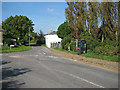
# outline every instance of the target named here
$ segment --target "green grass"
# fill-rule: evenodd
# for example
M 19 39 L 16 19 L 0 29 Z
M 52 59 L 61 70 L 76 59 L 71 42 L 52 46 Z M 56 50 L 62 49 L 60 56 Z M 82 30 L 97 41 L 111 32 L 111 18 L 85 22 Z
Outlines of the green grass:
M 12 47 L 11 50 L 9 46 L 4 46 L 2 47 L 2 51 L 0 51 L 0 52 L 4 53 L 15 52 L 26 51 L 32 49 L 32 47 L 28 46 L 27 46 L 21 45 L 23 46 Z
M 108 56 L 100 54 L 98 55 L 94 53 L 90 52 L 89 53 L 83 54 L 81 55 L 87 57 L 100 59 L 114 62 L 120 62 L 120 59 L 119 61 L 120 57 L 116 56 Z
M 44 44 L 43 44 L 40 46 L 46 47 L 48 47 Z
M 89 52 L 85 54 L 81 54 L 81 56 L 83 56 L 93 58 L 105 60 L 115 62 L 120 62 L 120 57 L 116 56 L 111 56 L 101 55 L 103 54 L 98 55 L 89 51 Z M 77 56 L 78 53 L 77 52 L 69 51 L 59 48 L 52 48 L 60 51 L 63 51 L 67 53 L 76 54 Z

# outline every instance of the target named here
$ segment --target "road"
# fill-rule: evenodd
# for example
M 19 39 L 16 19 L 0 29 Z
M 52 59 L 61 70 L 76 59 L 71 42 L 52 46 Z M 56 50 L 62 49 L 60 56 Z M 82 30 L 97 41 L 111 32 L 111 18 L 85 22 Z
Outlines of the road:
M 58 56 L 49 51 L 48 49 L 44 47 L 36 46 L 37 47 L 33 47 L 33 49 L 28 51 L 11 53 L 4 53 L 2 56 L 2 79 L 3 85 L 2 83 L 3 88 L 6 87 L 11 88 L 15 87 L 13 88 L 118 88 L 118 74 L 117 72 L 102 68 L 95 66 L 90 65 L 82 63 L 68 59 Z

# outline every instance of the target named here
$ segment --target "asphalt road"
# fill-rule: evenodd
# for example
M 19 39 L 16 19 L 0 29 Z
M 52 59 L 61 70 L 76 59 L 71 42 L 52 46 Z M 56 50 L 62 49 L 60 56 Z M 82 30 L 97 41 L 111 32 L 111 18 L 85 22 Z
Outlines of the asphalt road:
M 90 66 L 92 65 L 85 64 L 68 59 L 58 56 L 50 52 L 47 48 L 43 47 L 35 46 L 37 47 L 33 47 L 33 49 L 29 51 L 20 52 L 10 53 L 4 53 L 2 56 L 2 87 L 20 88 L 118 88 L 118 73 L 114 71 L 109 70 L 95 66 Z

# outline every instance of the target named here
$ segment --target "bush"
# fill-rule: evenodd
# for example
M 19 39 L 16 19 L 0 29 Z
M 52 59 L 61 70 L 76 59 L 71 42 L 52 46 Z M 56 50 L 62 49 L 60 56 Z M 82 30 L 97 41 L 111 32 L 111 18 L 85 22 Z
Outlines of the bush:
M 68 37 L 63 38 L 61 42 L 62 49 L 68 49 L 65 47 L 69 46 L 65 44 L 69 44 L 71 41 L 71 37 L 67 36 Z
M 98 39 L 92 38 L 94 37 L 90 34 L 86 32 L 85 36 L 84 33 L 81 33 L 79 37 L 79 40 L 86 40 L 87 45 L 87 49 L 91 50 L 92 51 L 99 45 L 101 44 Z
M 114 41 L 107 39 L 103 42 L 103 46 L 107 45 L 111 45 L 115 47 L 118 46 L 118 41 L 115 41 L 114 39 Z
M 9 46 L 14 44 L 13 40 L 8 38 L 9 39 L 5 39 L 4 41 L 4 45 L 7 44 Z
M 72 42 L 68 45 L 70 46 L 70 50 L 71 50 L 75 52 L 76 50 L 76 42 Z
M 45 39 L 43 38 L 39 39 L 38 39 L 36 43 L 36 45 L 42 46 L 40 45 L 45 44 Z
M 65 50 L 68 50 L 69 43 L 67 43 L 64 47 Z
M 100 46 L 97 47 L 92 51 L 97 54 L 101 54 L 109 56 L 119 55 L 118 48 L 119 47 L 115 47 L 111 45 L 106 44 L 108 45 Z

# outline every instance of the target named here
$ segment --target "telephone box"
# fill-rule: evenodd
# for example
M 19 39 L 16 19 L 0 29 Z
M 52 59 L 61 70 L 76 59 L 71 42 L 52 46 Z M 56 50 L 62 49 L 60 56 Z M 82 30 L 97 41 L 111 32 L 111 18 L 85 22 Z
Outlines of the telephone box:
M 87 53 L 87 49 L 86 40 L 78 40 L 78 47 L 77 48 L 78 52 L 78 56 L 79 54 L 83 54 Z

